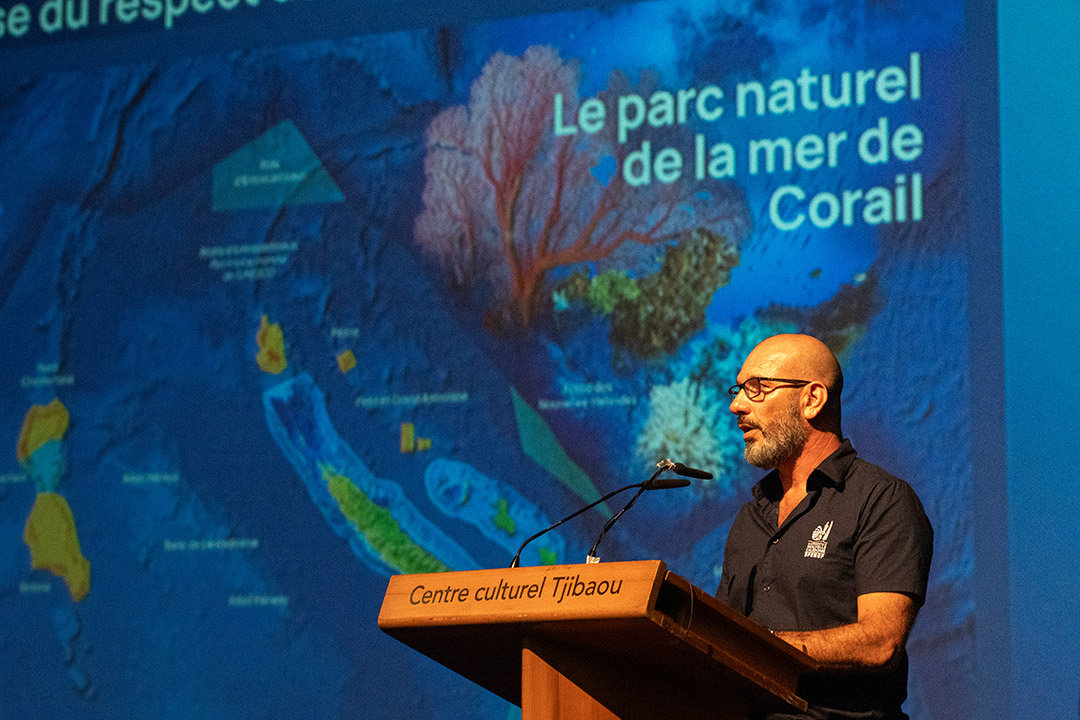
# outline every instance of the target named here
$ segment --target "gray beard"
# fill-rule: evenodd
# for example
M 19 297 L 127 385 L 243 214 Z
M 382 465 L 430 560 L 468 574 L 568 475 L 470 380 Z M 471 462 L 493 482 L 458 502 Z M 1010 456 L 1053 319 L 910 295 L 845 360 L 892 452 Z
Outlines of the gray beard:
M 769 426 L 759 428 L 762 436 L 761 440 L 747 441 L 744 455 L 749 464 L 764 469 L 772 469 L 791 461 L 798 457 L 810 435 L 810 428 L 803 423 L 799 414 L 797 402 L 793 402 L 788 408 L 789 412 L 773 421 Z

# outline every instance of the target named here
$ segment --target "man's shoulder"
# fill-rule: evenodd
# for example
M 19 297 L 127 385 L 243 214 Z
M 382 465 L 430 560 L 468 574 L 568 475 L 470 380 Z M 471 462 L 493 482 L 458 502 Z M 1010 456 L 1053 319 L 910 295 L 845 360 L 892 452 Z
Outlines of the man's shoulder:
M 870 488 L 875 487 L 897 485 L 911 487 L 906 481 L 881 467 L 860 457 L 854 457 L 845 475 L 845 483 L 852 483 L 862 487 Z
M 860 509 L 860 513 L 868 511 L 873 513 L 888 512 L 897 512 L 907 517 L 925 517 L 925 510 L 916 490 L 910 483 L 875 464 L 855 457 L 844 479 L 843 494 L 847 496 L 847 502 Z
M 878 465 L 867 460 L 857 453 L 849 440 L 844 439 L 840 448 L 819 467 L 837 486 L 850 485 L 859 490 L 868 491 L 878 488 L 901 488 L 912 490 L 911 485 L 904 480 Z

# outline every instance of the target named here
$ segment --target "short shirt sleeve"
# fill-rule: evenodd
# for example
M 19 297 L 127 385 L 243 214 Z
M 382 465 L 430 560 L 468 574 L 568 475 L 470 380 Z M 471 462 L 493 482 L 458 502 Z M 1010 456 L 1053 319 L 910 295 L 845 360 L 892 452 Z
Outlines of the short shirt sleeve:
M 914 596 L 920 606 L 925 600 L 933 545 L 933 530 L 922 506 L 914 491 L 907 483 L 894 478 L 889 482 L 882 482 L 870 493 L 861 514 L 860 529 L 854 548 L 855 577 L 856 589 L 859 595 L 877 592 L 896 592 Z

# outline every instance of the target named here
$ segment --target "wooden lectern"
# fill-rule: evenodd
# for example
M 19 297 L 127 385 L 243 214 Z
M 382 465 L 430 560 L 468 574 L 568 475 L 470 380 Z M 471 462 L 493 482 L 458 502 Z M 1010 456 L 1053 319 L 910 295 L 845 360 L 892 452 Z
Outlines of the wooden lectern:
M 805 710 L 807 704 L 795 694 L 800 674 L 816 669 L 814 661 L 676 574 L 668 572 L 663 561 L 637 561 L 392 576 L 377 623 L 386 633 L 522 708 L 522 720 L 700 720 L 747 720 L 753 713 Z

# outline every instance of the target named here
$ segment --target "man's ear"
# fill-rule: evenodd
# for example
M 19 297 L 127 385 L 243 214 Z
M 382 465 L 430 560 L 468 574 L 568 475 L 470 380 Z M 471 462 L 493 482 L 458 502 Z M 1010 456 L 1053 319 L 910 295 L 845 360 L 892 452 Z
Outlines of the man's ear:
M 824 384 L 817 382 L 813 382 L 806 387 L 806 391 L 804 395 L 804 401 L 802 413 L 804 418 L 808 421 L 812 421 L 820 415 L 824 408 L 828 400 L 828 389 Z

